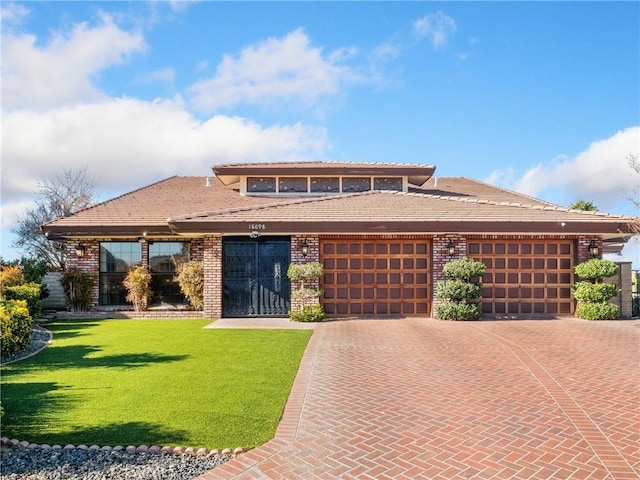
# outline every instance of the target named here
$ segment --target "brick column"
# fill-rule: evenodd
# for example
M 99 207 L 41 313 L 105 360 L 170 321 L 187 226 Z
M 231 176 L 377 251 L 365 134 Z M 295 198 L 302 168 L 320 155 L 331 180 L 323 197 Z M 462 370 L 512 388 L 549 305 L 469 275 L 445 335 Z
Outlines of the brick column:
M 91 274 L 94 280 L 94 284 L 92 294 L 92 303 L 89 309 L 94 309 L 98 307 L 99 299 L 99 281 L 98 277 L 99 269 L 99 244 L 97 240 L 93 239 L 84 239 L 80 240 L 69 240 L 65 241 L 65 270 L 77 270 Z M 76 255 L 76 249 L 81 243 L 84 248 L 84 254 L 81 258 Z
M 436 295 L 436 287 L 438 282 L 446 279 L 443 273 L 443 269 L 446 264 L 452 260 L 467 256 L 467 241 L 465 237 L 454 235 L 438 235 L 433 237 L 432 242 L 432 296 L 433 300 L 432 305 L 432 316 L 435 316 L 435 308 L 440 302 Z M 448 249 L 449 242 L 453 242 L 455 250 L 453 257 L 450 256 Z
M 219 318 L 222 314 L 222 235 L 205 236 L 203 243 L 204 284 L 204 318 Z
M 310 262 L 320 262 L 319 241 L 318 235 L 293 235 L 291 239 L 291 263 L 300 264 Z M 316 298 L 304 299 L 297 299 L 291 298 L 291 309 L 296 310 L 306 306 L 312 306 L 317 304 Z M 305 286 L 309 288 L 320 288 L 320 280 L 315 281 L 307 282 Z M 300 287 L 300 281 L 291 281 L 291 293 Z M 303 242 L 307 244 L 308 249 L 306 257 L 302 255 L 302 246 Z

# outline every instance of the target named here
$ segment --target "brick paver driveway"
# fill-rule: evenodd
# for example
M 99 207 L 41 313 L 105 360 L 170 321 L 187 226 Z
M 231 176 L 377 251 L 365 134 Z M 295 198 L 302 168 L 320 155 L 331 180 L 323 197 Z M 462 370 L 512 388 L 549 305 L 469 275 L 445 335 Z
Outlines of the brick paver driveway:
M 640 477 L 640 321 L 591 322 L 580 320 L 446 322 L 430 319 L 336 321 L 317 325 L 303 360 L 275 439 L 203 475 L 201 479 L 237 478 L 332 479 L 409 479 L 631 479 Z

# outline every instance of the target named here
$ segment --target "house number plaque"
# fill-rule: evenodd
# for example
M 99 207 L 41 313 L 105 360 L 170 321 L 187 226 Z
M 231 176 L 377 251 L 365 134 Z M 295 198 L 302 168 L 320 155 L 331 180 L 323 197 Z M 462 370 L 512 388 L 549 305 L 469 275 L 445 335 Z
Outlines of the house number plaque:
M 255 231 L 253 230 L 258 230 L 258 231 L 267 229 L 266 228 L 266 225 L 261 223 L 253 223 L 248 225 L 250 230 Z

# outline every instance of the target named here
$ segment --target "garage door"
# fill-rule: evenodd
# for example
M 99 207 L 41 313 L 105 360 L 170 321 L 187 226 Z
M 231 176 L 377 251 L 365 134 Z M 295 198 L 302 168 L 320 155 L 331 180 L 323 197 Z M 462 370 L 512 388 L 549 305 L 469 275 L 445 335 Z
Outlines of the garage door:
M 321 261 L 324 266 L 324 277 L 321 285 L 324 290 L 323 303 L 326 313 L 330 315 L 380 315 L 391 314 L 414 315 L 428 315 L 430 311 L 430 242 L 424 239 L 381 240 L 343 239 L 321 239 Z
M 572 315 L 574 311 L 574 304 L 571 293 L 573 280 L 574 254 L 574 242 L 570 240 L 501 241 L 489 240 L 468 240 L 468 256 L 483 262 L 488 267 L 483 279 L 483 312 L 489 314 L 535 314 Z

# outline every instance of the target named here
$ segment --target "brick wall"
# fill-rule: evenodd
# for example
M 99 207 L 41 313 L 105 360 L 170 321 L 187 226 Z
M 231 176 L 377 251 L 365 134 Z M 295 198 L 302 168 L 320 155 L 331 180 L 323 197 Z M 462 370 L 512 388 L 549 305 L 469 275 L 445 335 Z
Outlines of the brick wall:
M 207 318 L 219 318 L 222 314 L 222 235 L 212 235 L 204 238 L 203 243 L 204 283 L 204 316 Z

